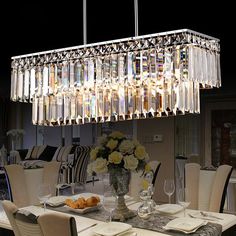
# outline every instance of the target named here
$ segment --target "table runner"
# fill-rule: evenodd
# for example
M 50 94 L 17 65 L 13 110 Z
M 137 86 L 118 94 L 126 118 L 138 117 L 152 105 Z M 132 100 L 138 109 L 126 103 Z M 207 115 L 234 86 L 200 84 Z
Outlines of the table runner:
M 177 217 L 162 215 L 156 213 L 152 215 L 149 219 L 145 220 L 144 220 L 137 216 L 134 217 L 125 221 L 125 223 L 132 225 L 132 227 L 140 228 L 150 230 L 175 236 L 182 236 L 187 234 L 183 234 L 185 233 L 174 231 L 166 230 L 162 228 L 164 226 L 170 221 L 176 218 Z M 108 212 L 102 208 L 96 211 L 90 212 L 83 214 L 79 214 L 71 211 L 67 208 L 62 206 L 60 207 L 47 207 L 53 210 L 65 213 L 73 214 L 74 215 L 78 215 L 101 221 L 105 221 L 107 220 L 109 216 L 109 212 Z M 208 224 L 199 228 L 196 232 L 192 233 L 191 232 L 191 236 L 220 236 L 222 233 L 222 225 L 208 222 Z

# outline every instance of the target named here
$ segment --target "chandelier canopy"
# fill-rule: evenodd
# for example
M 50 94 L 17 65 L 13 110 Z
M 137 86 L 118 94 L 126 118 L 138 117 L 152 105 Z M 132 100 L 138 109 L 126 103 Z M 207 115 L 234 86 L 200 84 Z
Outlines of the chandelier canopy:
M 11 94 L 11 101 L 32 102 L 32 123 L 39 125 L 56 125 L 79 124 L 91 122 L 101 122 L 154 117 L 200 112 L 200 88 L 221 87 L 220 56 L 220 45 L 218 39 L 187 29 L 179 30 L 99 43 L 60 49 L 12 57 Z

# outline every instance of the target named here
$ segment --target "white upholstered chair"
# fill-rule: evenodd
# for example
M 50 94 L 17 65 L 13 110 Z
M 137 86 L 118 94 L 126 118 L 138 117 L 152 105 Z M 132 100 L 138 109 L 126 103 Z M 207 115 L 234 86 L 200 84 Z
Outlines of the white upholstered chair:
M 16 214 L 18 210 L 17 206 L 13 203 L 9 201 L 5 200 L 2 203 L 4 210 L 7 216 L 12 228 L 15 235 L 16 236 L 43 236 L 42 232 L 39 225 L 38 225 L 37 221 L 33 223 L 28 221 L 28 222 L 24 220 L 20 219 L 17 219 Z
M 61 162 L 53 161 L 51 161 L 44 164 L 43 179 L 43 183 L 46 183 L 50 185 L 52 193 L 52 196 L 55 196 L 56 194 L 56 185 L 58 184 L 60 168 L 61 166 Z
M 15 236 L 57 236 L 61 235 L 66 236 L 77 236 L 77 232 L 76 223 L 74 217 L 64 214 L 55 212 L 49 213 L 45 213 L 39 216 L 38 217 L 32 214 L 33 218 L 23 212 L 19 211 L 15 204 L 9 201 L 4 200 L 2 204 L 14 232 Z
M 16 207 L 23 207 L 29 205 L 30 205 L 29 195 L 28 194 L 28 190 L 26 186 L 26 181 L 23 167 L 20 165 L 13 164 L 11 165 L 7 165 L 3 168 L 5 168 L 6 177 L 8 184 L 8 189 L 10 189 L 10 197 L 13 202 L 18 206 Z
M 57 236 L 61 235 L 66 236 L 77 236 L 77 230 L 76 225 L 75 218 L 69 215 L 57 213 L 56 212 L 52 212 L 50 213 L 46 213 L 44 214 L 39 216 L 38 221 L 38 222 L 43 233 L 43 236 Z
M 196 163 L 189 163 L 185 165 L 185 187 L 188 189 L 189 195 L 188 195 L 190 203 L 189 208 L 215 212 L 223 212 L 224 203 L 228 184 L 230 176 L 232 172 L 232 166 L 226 165 L 222 165 L 217 168 L 217 170 L 201 170 L 200 165 Z

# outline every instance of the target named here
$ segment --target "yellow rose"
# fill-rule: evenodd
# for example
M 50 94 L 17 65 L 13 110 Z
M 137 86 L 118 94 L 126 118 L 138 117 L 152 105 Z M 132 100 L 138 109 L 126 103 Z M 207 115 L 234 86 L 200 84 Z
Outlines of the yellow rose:
M 135 155 L 126 155 L 128 156 L 124 156 L 123 161 L 124 159 L 124 167 L 127 169 L 131 170 L 135 170 L 137 168 L 138 164 L 138 159 L 133 156 Z
M 132 142 L 134 141 L 128 140 L 123 140 L 119 146 L 119 151 L 124 154 L 132 154 L 135 147 L 134 143 Z
M 90 160 L 92 161 L 96 160 L 98 152 L 99 152 L 99 147 L 95 147 L 97 148 L 92 149 L 90 153 Z
M 98 145 L 102 146 L 103 145 L 107 142 L 107 136 L 108 135 L 104 134 L 100 137 L 98 137 L 97 141 Z
M 117 147 L 118 141 L 119 140 L 110 139 L 106 146 L 107 147 L 111 150 L 115 149 Z
M 119 131 L 116 131 L 112 132 L 109 136 L 115 139 L 120 139 L 124 138 L 124 134 Z
M 146 164 L 145 167 L 145 172 L 147 172 L 151 171 L 151 166 L 148 164 Z
M 108 156 L 108 160 L 110 163 L 119 164 L 120 164 L 123 158 L 123 155 L 119 152 L 115 151 L 113 152 Z
M 143 190 L 147 190 L 148 189 L 149 183 L 147 180 L 143 179 L 142 182 L 142 186 Z
M 146 159 L 145 158 L 147 155 L 146 151 L 144 146 L 140 145 L 136 147 L 135 152 L 134 152 L 136 157 L 140 160 Z
M 89 176 L 92 176 L 93 170 L 93 163 L 89 163 L 87 167 L 87 172 Z
M 106 173 L 108 170 L 107 166 L 107 162 L 106 159 L 100 158 L 98 158 L 93 162 L 92 167 L 93 171 L 95 171 L 97 173 Z

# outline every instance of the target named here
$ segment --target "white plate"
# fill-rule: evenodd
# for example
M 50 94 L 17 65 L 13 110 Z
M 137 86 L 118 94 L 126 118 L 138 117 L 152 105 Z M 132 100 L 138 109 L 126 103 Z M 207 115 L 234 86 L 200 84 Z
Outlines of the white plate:
M 69 197 L 63 196 L 56 196 L 49 198 L 49 200 L 47 202 L 48 205 L 53 206 L 58 206 L 62 204 L 64 204 L 65 200 Z
M 110 222 L 106 223 L 103 223 L 99 224 L 91 229 L 96 234 L 106 236 L 113 236 L 124 232 L 131 229 L 133 227 L 130 225 L 125 223 L 117 222 Z
M 179 212 L 183 210 L 183 207 L 177 204 L 162 204 L 164 205 L 157 206 L 156 209 L 158 212 L 166 214 L 177 214 L 175 213 Z
M 167 225 L 163 227 L 164 229 L 169 230 L 173 230 L 183 232 L 187 234 L 195 232 L 198 228 L 207 224 L 207 221 L 200 219 L 194 219 L 182 217 L 170 221 Z
M 98 203 L 96 206 L 83 208 L 84 209 L 78 209 L 72 208 L 66 205 L 64 207 L 71 211 L 75 212 L 76 213 L 83 214 L 94 211 L 98 210 L 102 205 L 101 203 Z

